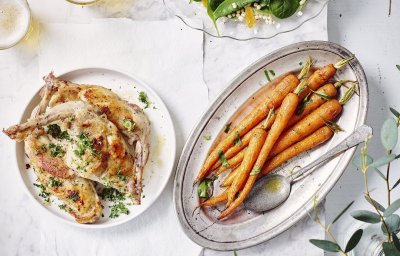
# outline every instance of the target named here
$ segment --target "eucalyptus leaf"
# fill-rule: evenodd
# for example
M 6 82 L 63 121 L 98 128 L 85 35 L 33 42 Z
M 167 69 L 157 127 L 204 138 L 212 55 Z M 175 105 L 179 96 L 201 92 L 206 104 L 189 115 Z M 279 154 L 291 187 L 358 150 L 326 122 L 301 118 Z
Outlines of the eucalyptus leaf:
M 363 160 L 362 155 L 357 155 L 353 158 L 352 163 L 353 165 L 357 167 L 358 170 L 362 170 L 362 162 Z M 373 158 L 368 155 L 366 155 L 366 164 L 369 165 L 373 163 Z
M 400 179 L 398 180 L 397 181 L 394 185 L 393 184 L 392 190 L 400 184 Z
M 384 242 L 382 245 L 383 251 L 385 256 L 398 256 L 399 253 L 394 244 L 390 242 Z
M 375 224 L 380 222 L 381 220 L 379 215 L 373 212 L 365 210 L 359 210 L 351 213 L 351 216 L 356 219 L 363 222 Z
M 366 201 L 367 201 L 373 206 L 377 208 L 382 212 L 386 211 L 385 210 L 385 208 L 379 203 L 366 195 L 365 196 Z
M 373 161 L 373 163 L 368 166 L 373 167 L 377 168 L 385 165 L 386 165 L 394 160 L 395 160 L 396 156 L 397 155 L 391 154 L 390 154 Z
M 400 208 L 400 199 L 398 199 L 392 203 L 391 204 L 385 211 L 384 213 L 384 217 L 387 217 L 396 211 Z
M 386 150 L 392 150 L 395 146 L 397 144 L 398 134 L 398 129 L 396 121 L 392 118 L 388 118 L 383 124 L 381 130 L 381 140 L 382 144 Z
M 386 228 L 383 223 L 382 223 L 381 227 L 382 231 L 386 234 L 394 232 L 398 230 L 400 225 L 400 216 L 396 214 L 391 214 L 393 215 L 388 216 L 385 220 L 386 225 L 388 229 L 386 232 Z
M 310 243 L 311 243 L 317 247 L 326 251 L 333 252 L 339 252 L 340 250 L 340 249 L 339 245 L 333 242 L 327 240 L 309 239 Z
M 362 229 L 358 229 L 350 238 L 345 248 L 345 253 L 346 253 L 352 250 L 356 247 L 360 240 L 363 234 L 363 230 Z
M 400 118 L 400 113 L 395 109 L 391 107 L 390 106 L 390 110 L 392 113 L 394 115 L 398 118 Z
M 351 206 L 354 202 L 355 201 L 353 201 L 349 203 L 337 216 L 333 221 L 332 224 L 336 222 Z
M 394 244 L 398 251 L 400 251 L 400 243 L 399 239 L 396 234 L 396 233 L 393 232 L 392 235 L 393 240 L 393 244 Z
M 383 173 L 376 168 L 372 168 L 372 170 L 376 172 L 383 180 L 386 180 L 386 178 Z

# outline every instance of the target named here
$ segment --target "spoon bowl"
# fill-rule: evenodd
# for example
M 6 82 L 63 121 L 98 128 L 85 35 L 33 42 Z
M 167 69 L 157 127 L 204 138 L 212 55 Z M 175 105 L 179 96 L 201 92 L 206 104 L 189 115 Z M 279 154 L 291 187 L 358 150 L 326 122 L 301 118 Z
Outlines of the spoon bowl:
M 292 175 L 286 177 L 282 175 L 274 174 L 263 177 L 256 182 L 246 199 L 245 199 L 244 204 L 247 209 L 256 212 L 262 212 L 270 210 L 277 207 L 287 200 L 290 194 L 292 184 L 305 177 L 317 169 L 316 167 L 321 164 L 336 157 L 341 153 L 353 147 L 366 140 L 370 136 L 372 135 L 372 128 L 366 125 L 363 125 L 359 127 L 343 141 L 314 161 L 301 169 Z
M 246 209 L 251 210 L 257 212 L 261 212 L 265 211 L 270 210 L 282 204 L 289 197 L 291 190 L 291 184 L 289 180 L 283 175 L 274 174 L 272 175 L 265 176 L 258 181 L 253 188 L 244 202 Z

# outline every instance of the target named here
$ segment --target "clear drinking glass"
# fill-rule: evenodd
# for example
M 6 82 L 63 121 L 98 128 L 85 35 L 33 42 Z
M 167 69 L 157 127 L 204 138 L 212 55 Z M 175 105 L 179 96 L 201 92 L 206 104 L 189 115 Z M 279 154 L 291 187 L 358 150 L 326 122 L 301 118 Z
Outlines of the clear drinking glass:
M 65 0 L 67 1 L 74 4 L 81 5 L 86 5 L 94 3 L 100 1 L 98 0 Z
M 9 48 L 15 45 L 23 39 L 28 32 L 30 27 L 31 21 L 31 15 L 30 11 L 29 6 L 26 0 L 0 0 L 0 50 Z

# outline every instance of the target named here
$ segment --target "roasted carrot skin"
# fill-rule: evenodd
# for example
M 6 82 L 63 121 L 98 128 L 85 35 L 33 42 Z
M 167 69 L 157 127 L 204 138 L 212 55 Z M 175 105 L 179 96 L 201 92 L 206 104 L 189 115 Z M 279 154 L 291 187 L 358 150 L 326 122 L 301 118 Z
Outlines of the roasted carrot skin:
M 250 136 L 251 131 L 244 136 L 240 145 L 235 145 L 230 148 L 224 155 L 228 158 L 228 162 L 230 167 L 235 166 L 240 163 L 243 159 L 244 153 L 243 149 L 245 149 L 248 144 Z M 305 105 L 303 111 L 298 114 L 294 115 L 290 120 L 287 127 L 289 127 L 300 121 L 314 110 L 327 101 L 323 98 L 317 94 L 313 93 L 309 98 L 309 103 Z M 331 98 L 334 98 L 337 94 L 337 88 L 332 84 L 326 84 L 317 90 L 318 93 L 322 93 L 326 95 Z M 262 121 L 257 127 L 262 127 L 269 130 L 276 116 L 274 114 L 269 122 Z M 229 167 L 219 167 L 221 162 L 217 162 L 219 168 L 217 170 L 217 175 L 229 169 Z
M 228 196 L 228 192 L 229 188 L 217 196 L 213 197 L 212 197 L 209 199 L 200 204 L 200 206 L 213 206 L 223 202 L 227 200 Z
M 237 168 L 233 170 L 228 174 L 220 185 L 221 187 L 225 187 L 230 186 L 235 178 L 235 177 L 237 174 L 239 170 L 239 168 Z
M 333 97 L 337 94 L 337 90 L 332 84 L 328 84 L 324 86 L 318 90 L 321 85 L 325 84 L 328 80 L 334 76 L 337 70 L 332 63 L 327 65 L 316 70 L 307 80 L 307 84 L 309 88 L 315 91 L 326 93 L 328 96 Z M 228 158 L 232 158 L 235 154 L 248 145 L 249 140 L 250 136 L 247 132 L 242 139 L 242 145 L 238 146 L 234 146 L 228 150 L 225 155 Z M 304 99 L 311 91 L 307 88 L 301 92 L 300 91 L 299 98 Z M 274 121 L 275 117 L 274 115 L 273 118 L 268 124 L 263 124 L 266 129 L 270 128 L 270 127 Z M 312 111 L 312 107 L 318 105 L 316 102 L 305 109 L 305 112 Z M 291 121 L 289 125 L 293 124 L 302 119 L 296 116 Z M 213 169 L 215 169 L 221 165 L 218 162 Z M 314 94 L 313 94 L 312 98 L 316 99 L 317 97 L 322 98 Z M 262 123 L 261 123 L 256 127 L 261 127 Z M 300 117 L 303 117 L 307 114 L 304 114 Z M 322 100 L 318 100 L 319 102 Z
M 271 118 L 267 119 L 268 118 L 265 119 L 256 126 L 242 137 L 241 139 L 241 143 L 239 144 L 235 144 L 224 153 L 227 159 L 235 157 L 238 153 L 243 153 L 242 150 L 248 146 L 251 136 L 252 133 L 255 129 L 260 128 L 268 130 L 272 125 L 275 119 L 276 115 L 272 113 Z M 212 169 L 216 169 L 220 167 L 221 163 L 218 161 L 213 167 Z M 221 172 L 227 169 L 221 168 Z M 236 162 L 236 164 L 241 162 L 243 158 L 238 162 Z
M 278 154 L 292 145 L 300 141 L 320 128 L 325 125 L 326 121 L 330 121 L 337 117 L 342 111 L 342 107 L 340 103 L 335 99 L 328 101 L 315 110 L 283 133 L 276 143 L 270 155 L 272 157 Z
M 263 146 L 267 136 L 267 132 L 263 129 L 259 128 L 252 133 L 252 137 L 250 141 L 249 145 L 245 152 L 243 160 L 239 168 L 240 168 L 232 184 L 229 189 L 228 196 L 228 201 L 227 205 L 233 202 L 235 196 L 236 196 L 237 192 L 241 190 L 245 183 L 247 178 L 249 175 L 253 166 L 256 161 L 259 154 Z
M 221 151 L 224 152 L 233 144 L 238 135 L 241 137 L 254 127 L 265 118 L 268 114 L 270 109 L 274 109 L 278 108 L 287 94 L 295 89 L 299 82 L 298 78 L 292 74 L 288 74 L 287 76 L 283 78 L 281 82 L 277 84 L 275 88 L 263 103 L 261 104 L 239 123 L 239 125 L 229 133 L 227 137 L 218 144 L 211 152 L 205 161 L 199 173 L 194 182 L 194 184 L 198 182 L 208 175 L 213 165 L 218 161 L 219 157 Z
M 261 172 L 262 175 L 266 175 L 266 174 L 280 166 L 290 159 L 303 153 L 309 150 L 314 148 L 330 139 L 333 135 L 333 131 L 328 127 L 324 126 L 313 133 L 304 139 L 288 148 L 277 155 L 268 161 L 264 166 Z
M 337 100 L 331 100 L 330 104 L 325 103 L 305 117 L 304 117 L 298 122 L 290 128 L 283 133 L 276 143 L 271 153 L 270 154 L 270 158 L 274 157 L 288 148 L 294 144 L 300 141 L 307 136 L 325 125 L 324 121 L 329 121 L 333 120 L 336 116 L 340 114 L 342 107 L 338 104 Z M 234 177 L 230 177 L 233 173 L 228 176 L 229 178 L 224 180 L 223 185 L 228 187 L 231 183 Z M 295 114 L 288 123 L 291 123 L 293 119 L 298 119 Z M 320 97 L 314 99 L 316 103 Z M 305 129 L 308 131 L 301 131 Z M 300 132 L 296 131 L 300 130 Z
M 291 120 L 289 121 L 288 126 L 292 126 L 293 125 L 301 120 L 317 108 L 327 101 L 327 100 L 321 97 L 317 94 L 313 92 L 309 98 L 309 103 L 305 105 L 303 111 L 293 116 Z M 334 85 L 329 83 L 321 87 L 317 90 L 317 93 L 322 93 L 326 95 L 331 98 L 334 98 L 337 94 L 337 89 Z
M 317 69 L 307 80 L 307 83 L 308 87 L 315 91 L 316 90 L 322 85 L 324 84 L 331 78 L 335 75 L 337 70 L 332 63 Z M 299 97 L 303 99 L 303 98 L 307 96 L 310 91 L 309 89 L 305 89 L 300 93 Z
M 266 140 L 258 158 L 253 168 L 260 170 L 267 159 L 271 151 L 279 137 L 286 127 L 287 124 L 295 112 L 299 102 L 299 96 L 293 93 L 288 94 L 283 103 L 271 128 L 269 132 Z
M 295 112 L 300 99 L 297 94 L 289 93 L 285 98 L 282 103 L 281 107 L 278 112 L 275 121 L 272 125 L 267 137 L 254 165 L 253 169 L 254 173 L 248 177 L 243 189 L 239 194 L 239 196 L 230 204 L 228 208 L 223 211 L 218 218 L 221 219 L 226 217 L 234 211 L 244 200 L 250 191 L 256 180 L 263 166 L 266 161 L 271 150 L 277 140 L 285 128 L 290 119 Z
M 238 154 L 231 158 L 227 160 L 228 164 L 228 166 L 220 166 L 216 171 L 216 175 L 218 175 L 231 168 L 233 168 L 240 164 L 242 161 L 244 157 L 246 149 L 241 150 Z

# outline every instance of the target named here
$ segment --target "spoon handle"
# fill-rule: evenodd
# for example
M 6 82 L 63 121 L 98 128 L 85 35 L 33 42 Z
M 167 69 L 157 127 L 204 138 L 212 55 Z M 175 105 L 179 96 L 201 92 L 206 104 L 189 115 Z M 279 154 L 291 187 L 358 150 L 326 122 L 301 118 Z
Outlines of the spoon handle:
M 363 125 L 359 127 L 343 141 L 311 163 L 301 169 L 289 178 L 292 184 L 293 183 L 303 178 L 312 173 L 311 169 L 320 164 L 328 160 L 335 158 L 338 154 L 351 148 L 355 146 L 364 141 L 368 137 L 372 135 L 372 128 L 366 125 Z

